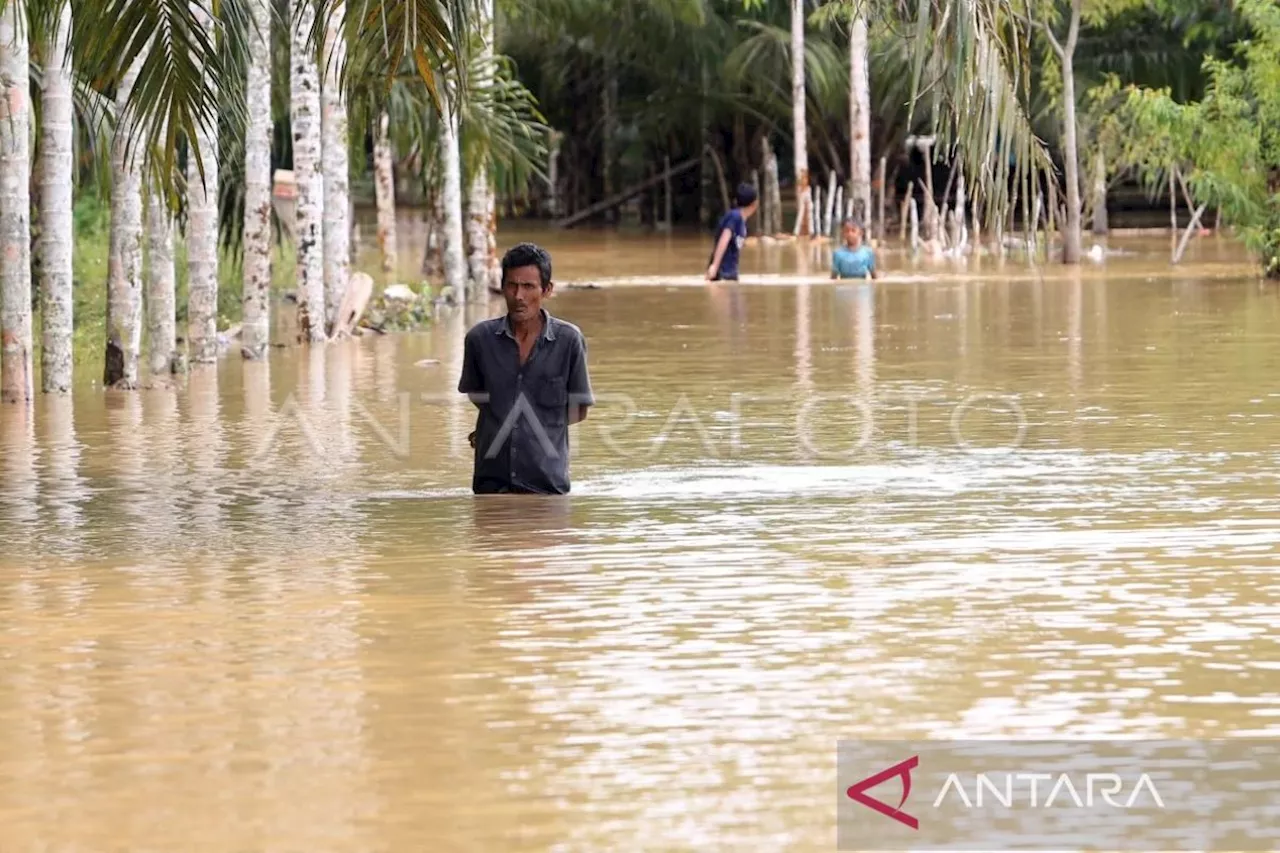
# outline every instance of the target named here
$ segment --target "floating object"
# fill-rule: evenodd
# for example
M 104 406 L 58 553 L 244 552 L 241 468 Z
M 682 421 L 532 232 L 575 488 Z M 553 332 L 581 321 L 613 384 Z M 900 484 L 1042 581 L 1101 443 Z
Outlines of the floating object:
M 333 331 L 333 337 L 351 334 L 357 326 L 366 309 L 373 290 L 373 280 L 367 273 L 358 272 L 351 275 L 346 293 L 337 313 Z

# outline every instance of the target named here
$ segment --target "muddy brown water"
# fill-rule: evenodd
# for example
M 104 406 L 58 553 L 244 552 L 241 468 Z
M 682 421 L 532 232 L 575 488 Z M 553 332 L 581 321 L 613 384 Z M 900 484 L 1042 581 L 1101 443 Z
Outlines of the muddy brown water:
M 862 737 L 1273 735 L 1280 733 L 1280 525 L 1276 522 L 1280 412 L 1280 291 L 1237 275 L 1247 265 L 1235 249 L 1209 238 L 1171 273 L 1166 240 L 1111 241 L 1134 252 L 1074 272 L 901 269 L 904 280 L 842 284 L 564 288 L 548 307 L 585 330 L 599 406 L 573 438 L 574 495 L 564 499 L 475 499 L 468 493 L 470 409 L 454 393 L 465 326 L 501 308 L 446 309 L 430 332 L 276 351 L 265 365 L 227 359 L 176 388 L 107 394 L 85 382 L 69 400 L 40 398 L 30 418 L 0 410 L 0 850 L 367 850 L 834 849 L 834 741 Z M 703 242 L 528 232 L 549 244 L 564 280 L 698 274 Z M 788 276 L 804 270 L 793 249 L 749 249 L 744 274 Z

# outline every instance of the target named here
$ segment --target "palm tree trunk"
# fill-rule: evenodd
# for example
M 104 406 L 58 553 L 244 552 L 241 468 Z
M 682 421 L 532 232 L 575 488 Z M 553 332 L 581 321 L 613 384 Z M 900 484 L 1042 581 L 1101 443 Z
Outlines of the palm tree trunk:
M 867 23 L 864 14 L 855 8 L 855 17 L 851 24 L 850 51 L 850 174 L 851 178 L 850 197 L 854 217 L 866 227 L 871 214 L 870 98 L 868 64 L 868 38 Z
M 496 253 L 496 207 L 493 187 L 490 182 L 487 162 L 481 162 L 477 167 L 470 186 L 467 201 L 467 238 L 471 281 L 477 293 L 482 293 L 499 284 L 499 277 Z M 480 5 L 479 27 L 481 38 L 479 61 L 482 65 L 490 62 L 493 54 L 493 0 L 485 0 Z M 486 69 L 478 75 L 477 88 L 482 89 L 486 87 L 491 76 Z M 605 170 L 607 185 L 610 166 L 606 161 Z
M 1073 0 L 1070 26 L 1066 44 L 1059 53 L 1062 60 L 1064 120 L 1063 151 L 1065 167 L 1067 210 L 1063 239 L 1063 259 L 1065 264 L 1079 264 L 1081 259 L 1082 226 L 1076 115 L 1076 103 L 1073 58 L 1077 40 L 1081 16 L 1082 0 Z
M 384 111 L 380 114 L 374 150 L 374 170 L 377 213 L 377 238 L 382 257 L 382 269 L 389 272 L 396 268 L 397 260 L 396 209 L 393 157 L 389 134 L 389 115 Z
M 271 12 L 270 0 L 251 0 L 249 7 L 254 29 L 247 34 L 250 45 L 246 81 L 246 101 L 248 116 L 245 140 L 245 182 L 243 254 L 243 322 L 240 349 L 244 358 L 256 360 L 265 357 L 270 337 L 270 307 L 269 298 L 272 275 L 271 193 L 271 152 L 273 129 L 271 110 L 271 67 L 270 34 Z
M 458 118 L 452 98 L 445 92 L 441 92 L 444 104 L 440 150 L 443 174 L 442 202 L 444 210 L 443 249 L 444 285 L 452 290 L 455 297 L 463 297 L 469 301 L 480 296 L 481 292 L 469 290 L 463 230 L 461 165 L 458 132 Z
M 323 239 L 324 195 L 321 155 L 320 88 L 316 55 L 309 49 L 308 38 L 314 23 L 315 11 L 311 3 L 299 3 L 295 28 L 291 35 L 291 123 L 293 139 L 293 163 L 296 187 L 295 226 L 297 261 L 296 265 L 299 327 L 302 338 L 315 343 L 326 340 Z
M 347 106 L 339 75 L 346 55 L 344 28 L 345 4 L 335 7 L 329 22 L 325 41 L 322 127 L 323 143 L 324 223 L 323 229 L 325 290 L 326 294 L 326 329 L 331 329 L 346 292 L 350 275 L 351 236 Z
M 804 10 L 804 0 L 791 0 L 791 37 L 794 165 L 797 225 L 795 230 L 800 237 L 809 237 L 812 233 L 812 212 L 807 150 L 806 113 Z
M 213 363 L 217 356 L 218 259 L 219 210 L 218 203 L 218 144 L 216 126 L 212 128 L 199 127 L 197 134 L 203 177 L 194 160 L 188 160 L 188 191 L 189 207 L 186 239 L 188 256 L 188 307 L 190 358 L 193 363 Z M 198 3 L 192 3 L 193 13 L 213 38 L 213 20 L 206 9 Z
M 45 64 L 41 95 L 42 105 L 40 155 L 41 165 L 39 213 L 41 233 L 38 245 L 42 326 L 42 387 L 45 392 L 66 392 L 70 390 L 73 370 L 72 344 L 73 340 L 73 177 L 74 173 L 72 77 L 68 45 L 71 37 L 72 15 L 70 2 L 62 6 Z
M 113 135 L 112 150 L 111 226 L 108 268 L 108 288 L 106 317 L 107 335 L 103 385 L 130 388 L 137 387 L 142 318 L 142 197 L 138 146 L 130 145 L 131 121 L 123 110 L 139 73 L 140 59 L 125 71 L 117 87 L 116 104 L 118 113 L 125 117 L 118 122 Z
M 181 357 L 176 345 L 176 304 L 174 242 L 172 218 L 161 190 L 154 187 L 149 194 L 147 227 L 148 239 L 146 310 L 149 344 L 149 368 L 153 376 L 177 372 L 181 369 Z
M 0 258 L 0 398 L 7 402 L 29 401 L 34 395 L 33 336 L 31 292 L 30 245 L 29 54 L 24 4 L 18 0 L 10 0 L 0 17 L 0 72 L 4 79 L 4 102 L 0 107 L 0 242 L 4 246 Z

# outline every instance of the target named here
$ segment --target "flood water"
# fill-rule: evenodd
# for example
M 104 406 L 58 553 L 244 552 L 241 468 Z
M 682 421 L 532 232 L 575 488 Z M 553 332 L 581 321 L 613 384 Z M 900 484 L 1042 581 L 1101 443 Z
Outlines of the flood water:
M 946 274 L 930 282 L 562 288 L 547 307 L 585 330 L 598 406 L 573 437 L 573 495 L 563 499 L 471 497 L 467 440 L 474 410 L 454 393 L 466 325 L 500 312 L 500 305 L 445 311 L 431 332 L 276 350 L 268 363 L 243 365 L 236 354 L 177 388 L 105 393 L 86 382 L 70 400 L 40 398 L 30 419 L 0 409 L 0 850 L 834 850 L 834 746 L 839 738 L 1280 735 L 1280 475 L 1280 291 L 1217 272 L 1241 260 L 1210 240 L 1173 276 L 1162 239 L 1108 264 L 1020 277 Z M 570 250 L 568 235 L 552 246 L 561 276 L 698 274 L 706 246 Z M 744 272 L 793 272 L 804 262 L 759 253 L 744 260 Z

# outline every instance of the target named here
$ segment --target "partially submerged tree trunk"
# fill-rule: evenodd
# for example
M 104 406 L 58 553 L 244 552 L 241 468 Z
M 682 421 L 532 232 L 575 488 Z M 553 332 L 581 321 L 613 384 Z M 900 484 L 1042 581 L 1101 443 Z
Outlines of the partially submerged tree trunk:
M 291 36 L 291 118 L 294 174 L 297 189 L 295 209 L 296 265 L 299 331 L 303 339 L 317 343 L 326 340 L 323 238 L 324 196 L 321 150 L 321 115 L 320 83 L 316 58 L 309 48 L 308 37 L 314 25 L 315 10 L 309 2 L 297 5 L 298 15 Z
M 854 216 L 866 229 L 871 216 L 870 98 L 868 64 L 868 37 L 866 17 L 860 7 L 855 6 L 851 30 L 849 58 L 850 65 L 850 199 Z
M 0 17 L 0 72 L 4 79 L 4 98 L 0 108 L 0 241 L 4 242 L 0 260 L 0 396 L 5 402 L 27 402 L 34 396 L 33 328 L 31 300 L 30 235 L 30 142 L 29 55 L 24 3 L 19 0 L 10 0 Z M 55 176 L 70 181 L 70 174 Z
M 137 386 L 142 317 L 142 203 L 140 169 L 140 146 L 128 146 L 133 114 L 124 113 L 124 106 L 138 75 L 140 62 L 136 60 L 123 74 L 117 88 L 116 105 L 118 113 L 123 116 L 113 134 L 110 244 L 108 268 L 108 288 L 106 317 L 107 335 L 104 374 L 104 385 L 131 388 Z
M 203 167 L 203 180 L 194 159 L 188 160 L 188 211 L 187 234 L 188 272 L 188 306 L 190 359 L 194 363 L 212 363 L 217 357 L 218 258 L 219 216 L 218 143 L 216 126 L 198 130 L 200 162 Z M 192 8 L 210 38 L 214 38 L 214 23 L 206 8 L 194 2 Z M 215 75 L 210 71 L 206 76 L 216 86 Z
M 481 162 L 473 175 L 467 198 L 467 215 L 466 224 L 469 272 L 474 292 L 481 293 L 499 286 L 499 276 L 496 241 L 496 202 L 487 162 Z M 491 78 L 487 65 L 493 57 L 493 0 L 485 0 L 479 6 L 480 14 L 478 23 L 481 39 L 479 60 L 484 69 L 477 75 L 479 88 L 487 87 Z M 610 162 L 606 161 L 606 187 L 609 183 Z M 616 76 L 612 95 L 616 98 Z M 610 147 L 613 142 L 606 140 L 606 147 Z M 606 136 L 611 135 L 611 130 L 606 130 Z
M 42 84 L 42 113 L 40 151 L 40 239 L 38 245 L 40 277 L 39 286 L 42 323 L 42 387 L 45 392 L 67 392 L 71 388 L 73 368 L 73 259 L 74 231 L 73 211 L 74 139 L 71 60 L 67 52 L 71 35 L 72 15 L 70 2 L 62 6 L 49 46 Z
M 180 371 L 183 363 L 176 344 L 176 285 L 173 222 L 163 194 L 159 188 L 152 188 L 147 197 L 147 277 L 145 306 L 149 345 L 149 372 L 155 376 Z
M 445 108 L 441 123 L 441 142 L 439 152 L 443 174 L 442 198 L 443 214 L 443 268 L 445 286 L 452 289 L 455 298 L 463 298 L 468 301 L 482 297 L 483 291 L 476 292 L 468 288 L 468 280 L 463 229 L 461 164 L 458 131 L 458 118 L 452 96 L 442 91 Z
M 350 274 L 351 238 L 347 106 L 339 74 L 345 60 L 346 48 L 344 25 L 346 3 L 335 6 L 328 23 L 325 40 L 322 94 L 323 236 L 325 298 L 325 329 L 331 329 L 345 294 Z
M 272 243 L 271 222 L 272 200 L 271 152 L 273 128 L 271 109 L 270 0 L 250 0 L 249 9 L 256 29 L 248 34 L 250 47 L 246 83 L 246 100 L 248 116 L 245 140 L 245 181 L 243 255 L 243 322 L 241 336 L 241 353 L 244 358 L 255 360 L 266 356 L 270 337 L 270 292 L 272 277 Z
M 768 218 L 762 226 L 762 231 L 767 234 L 775 235 L 782 231 L 781 200 L 777 158 L 766 135 L 761 138 L 764 171 L 765 175 L 763 196 L 767 204 Z
M 1066 182 L 1066 212 L 1063 237 L 1063 260 L 1065 264 L 1079 264 L 1081 259 L 1082 229 L 1082 207 L 1081 203 L 1077 135 L 1075 82 L 1074 77 L 1074 55 L 1078 38 L 1083 0 L 1072 0 L 1069 29 L 1065 44 L 1059 42 L 1048 25 L 1042 25 L 1061 63 L 1063 78 L 1063 141 L 1064 175 Z
M 811 236 L 813 228 L 807 148 L 805 67 L 804 0 L 791 0 L 791 38 L 793 127 L 795 190 L 797 209 L 796 234 L 801 237 Z
M 389 135 L 389 115 L 384 111 L 379 116 L 377 134 L 374 149 L 374 175 L 377 212 L 377 238 L 382 258 L 382 270 L 389 272 L 397 267 L 397 248 L 395 187 L 392 150 Z

